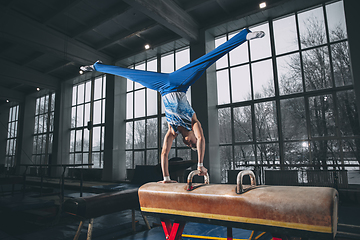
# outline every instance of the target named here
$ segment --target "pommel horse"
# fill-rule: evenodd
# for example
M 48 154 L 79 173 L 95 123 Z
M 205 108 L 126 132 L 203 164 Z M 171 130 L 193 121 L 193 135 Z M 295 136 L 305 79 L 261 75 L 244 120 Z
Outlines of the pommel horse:
M 337 230 L 338 194 L 336 189 L 324 187 L 278 186 L 261 185 L 256 187 L 255 174 L 248 170 L 240 172 L 237 177 L 237 184 L 209 184 L 209 175 L 205 176 L 205 184 L 192 184 L 192 177 L 200 172 L 196 170 L 189 174 L 187 183 L 148 183 L 140 187 L 138 192 L 141 211 L 145 215 L 160 217 L 164 231 L 167 240 L 180 240 L 186 222 L 195 222 L 225 226 L 228 230 L 227 239 L 232 240 L 232 227 L 253 230 L 258 230 L 285 236 L 316 237 L 316 239 L 331 239 L 335 237 Z M 251 185 L 243 186 L 243 178 L 248 174 L 251 180 Z M 175 221 L 171 224 L 170 219 Z

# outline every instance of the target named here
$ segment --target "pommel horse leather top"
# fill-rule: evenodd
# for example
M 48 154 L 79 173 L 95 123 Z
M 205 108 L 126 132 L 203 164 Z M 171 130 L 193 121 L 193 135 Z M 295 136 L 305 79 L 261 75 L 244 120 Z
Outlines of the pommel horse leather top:
M 290 234 L 297 236 L 312 236 L 332 238 L 336 235 L 337 227 L 338 191 L 327 187 L 273 186 L 263 185 L 255 187 L 255 176 L 250 170 L 244 173 L 239 173 L 237 185 L 231 184 L 204 184 L 189 188 L 188 184 L 184 183 L 148 183 L 140 187 L 138 192 L 141 210 L 145 215 L 154 215 L 163 218 L 192 222 L 200 222 L 231 227 L 265 231 L 273 233 Z M 246 190 L 242 184 L 242 179 L 244 175 L 250 175 L 253 184 Z

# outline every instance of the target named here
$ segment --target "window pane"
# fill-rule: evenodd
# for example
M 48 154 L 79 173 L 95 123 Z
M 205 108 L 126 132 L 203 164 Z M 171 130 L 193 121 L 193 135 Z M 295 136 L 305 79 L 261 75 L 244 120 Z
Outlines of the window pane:
M 47 113 L 48 112 L 49 100 L 49 95 L 46 95 L 44 98 L 44 103 L 43 107 L 44 109 L 44 113 Z
M 134 154 L 134 163 L 136 169 L 136 165 L 145 165 L 145 156 L 144 151 L 135 151 Z
M 281 57 L 277 58 L 277 71 L 278 75 L 279 85 L 280 94 L 282 95 L 286 95 L 294 93 L 303 92 L 303 89 L 302 78 L 300 60 L 299 53 L 295 53 L 295 54 L 288 55 Z
M 147 116 L 156 115 L 157 113 L 157 91 L 151 90 L 152 89 L 147 89 Z
M 71 122 L 71 128 L 74 128 L 76 125 L 76 107 L 72 107 Z
M 330 71 L 329 57 L 328 48 L 326 47 L 320 47 L 322 48 L 317 48 L 303 52 L 303 62 L 306 90 L 315 90 L 328 88 L 332 87 L 332 83 Z
M 35 117 L 34 133 L 37 134 L 39 132 L 38 125 L 39 118 L 40 117 L 36 116 Z M 13 137 L 12 134 L 12 125 L 10 122 L 9 125 L 8 130 L 9 128 L 8 134 L 8 138 Z
M 146 116 L 145 115 L 145 89 L 143 89 L 135 92 L 135 118 L 140 117 Z
M 85 103 L 85 108 L 84 121 L 84 125 L 87 126 L 87 125 L 90 120 L 90 103 L 86 104 Z
M 335 134 L 335 118 L 333 108 L 334 110 L 332 95 L 321 95 L 323 96 L 309 97 L 309 107 L 311 127 L 311 132 L 312 136 L 330 136 Z
M 232 67 L 230 71 L 231 77 L 232 101 L 233 103 L 242 101 L 247 100 L 251 100 L 251 86 L 250 77 L 249 66 L 248 64 L 243 66 L 233 68 Z
M 293 51 L 298 50 L 298 43 L 296 26 L 295 15 L 293 15 L 288 17 L 277 20 L 273 22 L 274 32 L 275 46 L 276 54 L 280 54 Z
M 323 169 L 326 169 L 328 164 L 333 164 L 334 162 L 336 163 L 339 159 L 339 144 L 337 140 L 325 140 L 323 141 L 313 141 L 312 140 L 311 145 L 312 163 L 315 165 L 319 165 L 323 167 Z
M 352 91 L 346 91 L 338 92 L 336 96 L 337 96 L 338 110 L 339 119 L 340 127 L 339 125 L 341 135 L 346 136 L 360 136 L 360 127 L 359 122 L 355 116 L 358 116 L 357 107 L 354 91 L 350 90 Z
M 82 104 L 84 101 L 84 84 L 80 84 L 78 85 L 77 100 L 77 104 Z
M 352 85 L 353 84 L 352 75 L 351 77 L 350 58 L 349 53 L 348 42 L 342 42 L 340 43 L 331 45 L 332 61 L 334 74 L 335 84 L 338 88 L 338 86 Z
M 100 146 L 101 142 L 100 144 L 101 138 L 101 127 L 94 127 L 93 130 L 93 141 L 92 146 L 93 144 L 92 149 L 94 151 L 100 151 Z
M 307 48 L 320 45 L 326 43 L 326 38 L 323 11 L 322 7 L 320 7 L 315 9 L 301 13 L 298 16 L 300 36 L 301 46 L 303 48 Z
M 330 41 L 334 41 L 341 40 L 347 38 L 346 26 L 344 9 L 343 6 L 343 1 L 339 1 L 332 4 L 327 5 L 326 8 L 327 21 L 329 30 Z
M 72 94 L 73 92 L 72 99 L 72 106 L 76 105 L 77 99 L 77 86 L 73 86 L 73 90 Z M 36 114 L 38 114 L 38 110 L 37 109 Z M 37 104 L 36 104 L 37 106 L 39 105 Z
M 105 123 L 105 99 L 103 99 L 102 101 L 101 99 L 102 107 L 102 114 L 101 123 Z
M 174 71 L 174 55 L 172 54 L 168 54 L 170 55 L 162 56 L 161 59 L 161 72 L 164 73 L 170 73 Z
M 82 130 L 77 130 L 76 133 L 76 140 L 75 151 L 77 152 L 82 151 Z
M 226 54 L 215 62 L 216 66 L 216 70 L 217 69 L 223 68 L 228 66 L 228 55 Z M 227 41 L 226 38 L 226 36 L 225 36 L 215 39 L 215 48 L 216 48 Z
M 275 95 L 274 85 L 272 64 L 271 60 L 265 60 L 267 61 L 263 61 L 253 64 L 252 65 L 252 70 L 253 82 L 255 100 L 256 99 L 268 97 L 271 97 Z
M 267 102 L 255 104 L 255 119 L 256 135 L 257 141 L 272 141 L 277 140 L 278 136 L 277 131 L 276 110 L 276 105 L 274 101 L 270 101 L 272 102 Z
M 157 72 L 157 59 L 153 59 L 155 60 L 148 61 L 147 64 L 147 71 L 150 71 Z
M 101 106 L 102 108 L 101 103 L 103 102 L 99 101 L 95 101 L 97 102 L 94 102 L 94 106 L 93 123 L 95 124 L 97 124 L 101 123 L 101 119 L 102 111 Z
M 89 154 L 88 153 L 84 153 L 82 154 L 83 156 L 82 162 L 83 161 L 82 163 L 84 164 L 88 164 L 89 162 L 88 163 L 89 159 Z M 84 166 L 84 168 L 88 168 L 88 166 Z
M 149 165 L 157 165 L 159 162 L 158 155 L 158 151 L 156 150 L 149 150 L 145 153 L 147 154 L 146 160 L 146 164 Z
M 265 35 L 263 38 L 254 40 L 249 42 L 250 44 L 250 49 L 251 59 L 252 61 L 260 59 L 271 56 L 270 36 L 268 23 L 259 26 L 251 28 L 250 28 L 252 32 L 257 31 L 264 31 Z
M 219 71 L 215 74 L 217 74 L 217 90 L 218 104 L 225 104 L 230 103 L 229 84 L 229 77 L 228 70 L 221 70 L 223 71 Z
M 231 119 L 231 112 L 230 108 L 225 108 L 221 109 L 218 109 L 218 113 L 219 129 L 219 137 L 220 143 L 230 143 L 232 142 L 232 138 Z
M 230 146 L 221 146 L 219 147 L 220 153 L 220 158 L 221 176 L 221 183 L 226 183 L 228 180 L 228 174 L 227 170 L 230 170 L 231 168 L 233 156 L 232 151 L 232 147 Z
M 175 56 L 176 60 L 176 70 L 177 70 L 184 66 L 190 62 L 190 53 L 189 49 L 186 49 L 176 52 Z
M 74 152 L 75 150 L 74 145 L 75 147 L 75 130 L 71 130 L 70 135 L 70 152 Z
M 95 79 L 94 92 L 94 100 L 100 99 L 102 96 L 101 97 L 102 93 L 102 77 L 99 77 Z
M 359 146 L 359 139 L 344 139 L 343 142 L 342 147 L 343 145 L 343 150 L 344 160 L 345 164 L 359 164 L 360 149 Z M 359 167 L 353 167 L 357 170 L 359 170 Z M 357 180 L 357 185 L 359 182 L 359 180 Z
M 85 87 L 85 102 L 89 102 L 91 99 L 91 87 L 92 83 L 91 81 L 87 81 Z
M 281 100 L 280 104 L 281 108 L 282 124 L 282 130 L 283 136 L 285 140 L 294 140 L 307 139 L 307 130 L 305 109 L 304 98 L 293 98 L 289 99 Z
M 103 98 L 107 97 L 106 96 L 106 75 L 102 75 L 103 85 L 102 99 Z
M 234 129 L 235 141 L 238 142 L 243 142 L 252 141 L 253 139 L 252 124 L 252 119 L 251 108 L 250 106 L 247 106 L 243 107 L 233 108 L 234 114 Z
M 92 163 L 94 164 L 93 167 L 94 168 L 99 168 L 100 166 L 100 153 L 98 152 L 94 153 L 92 155 Z
M 132 80 L 128 79 L 127 80 L 127 91 L 132 91 L 133 89 L 134 82 Z
M 248 43 L 246 40 L 241 46 L 236 48 L 229 52 L 230 62 L 230 66 L 233 66 L 238 64 L 245 63 L 249 61 L 248 47 Z M 229 34 L 229 39 L 230 39 L 239 32 L 234 32 L 236 33 Z
M 126 93 L 127 98 L 126 115 L 126 119 L 130 119 L 133 118 L 133 94 L 132 92 L 127 94 Z
M 132 149 L 133 147 L 133 122 L 127 122 L 126 125 L 126 149 Z
M 145 120 L 141 120 L 140 121 L 136 121 L 134 122 L 135 126 L 134 129 L 134 148 L 137 149 L 141 148 L 145 148 L 145 136 L 144 138 L 145 130 Z
M 83 151 L 88 152 L 89 150 L 89 130 L 85 129 L 84 128 L 83 135 L 84 133 L 83 140 Z
M 80 105 L 78 106 L 77 107 L 77 120 L 76 125 L 77 127 L 81 127 L 84 126 L 83 121 L 83 116 L 84 112 L 83 111 L 83 106 L 85 105 Z
M 309 164 L 309 143 L 306 141 L 303 141 L 299 142 L 290 142 L 284 143 L 284 154 L 285 164 Z
M 241 168 L 242 165 L 251 164 L 255 164 L 255 149 L 254 145 L 237 145 L 235 146 L 234 147 L 234 152 L 235 156 L 234 157 L 235 161 L 235 165 L 234 168 L 237 169 Z M 244 166 L 247 167 L 248 169 L 248 166 Z
M 257 147 L 257 159 L 258 163 L 263 164 L 278 164 L 280 163 L 279 152 L 279 144 L 277 143 L 271 143 L 269 144 L 258 144 Z
M 157 135 L 158 131 L 157 118 L 147 119 L 147 148 L 152 148 L 152 147 L 156 148 L 158 144 L 157 145 L 158 139 L 157 140 L 158 133 Z
M 133 166 L 133 158 L 132 160 L 133 154 L 132 154 L 133 152 L 131 151 L 126 151 L 126 169 L 131 169 L 135 168 Z

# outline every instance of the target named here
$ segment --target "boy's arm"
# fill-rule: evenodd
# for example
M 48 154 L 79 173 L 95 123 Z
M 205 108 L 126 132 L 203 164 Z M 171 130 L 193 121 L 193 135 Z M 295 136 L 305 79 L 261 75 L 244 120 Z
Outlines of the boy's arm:
M 192 128 L 197 139 L 197 144 L 198 162 L 198 168 L 196 168 L 202 172 L 198 175 L 202 176 L 206 174 L 207 173 L 207 169 L 203 166 L 203 162 L 205 151 L 205 140 L 202 127 L 201 128 L 201 124 L 197 118 L 195 114 L 194 113 L 193 119 Z
M 177 134 L 173 132 L 170 125 L 169 124 L 169 129 L 166 134 L 164 138 L 163 145 L 163 147 L 161 155 L 161 164 L 164 180 L 159 182 L 167 183 L 170 182 L 177 182 L 175 181 L 169 180 L 165 180 L 165 177 L 170 177 L 168 166 L 168 156 L 171 149 L 172 143 L 175 138 L 176 138 Z

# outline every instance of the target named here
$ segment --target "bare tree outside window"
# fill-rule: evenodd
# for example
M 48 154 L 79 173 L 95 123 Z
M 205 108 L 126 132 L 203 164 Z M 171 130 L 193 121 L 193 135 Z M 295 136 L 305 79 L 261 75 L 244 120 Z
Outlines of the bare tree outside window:
M 240 99 L 238 95 L 227 100 L 228 93 L 240 93 L 244 89 L 236 90 L 242 85 L 234 82 L 238 66 L 223 66 L 217 71 L 218 93 L 218 118 L 220 131 L 220 155 L 224 157 L 221 161 L 223 171 L 237 169 L 253 164 L 293 164 L 310 164 L 316 169 L 322 170 L 341 169 L 359 169 L 359 167 L 350 167 L 345 165 L 360 163 L 360 127 L 351 73 L 349 53 L 342 1 L 337 1 L 320 7 L 294 14 L 281 19 L 273 20 L 272 29 L 276 56 L 263 60 L 257 57 L 255 62 L 243 63 L 242 68 L 249 64 L 251 69 L 248 76 L 240 76 L 246 89 L 248 78 L 251 82 L 252 92 Z M 306 171 L 301 166 L 285 168 Z M 306 181 L 306 174 L 299 177 L 299 181 Z M 224 74 L 228 68 L 231 73 L 230 77 Z M 222 181 L 227 182 L 227 176 L 224 172 Z M 261 54 L 250 52 L 250 56 L 260 56 Z M 251 51 L 257 51 L 252 45 Z M 267 29 L 261 25 L 260 29 Z M 228 80 L 229 84 L 223 83 Z

